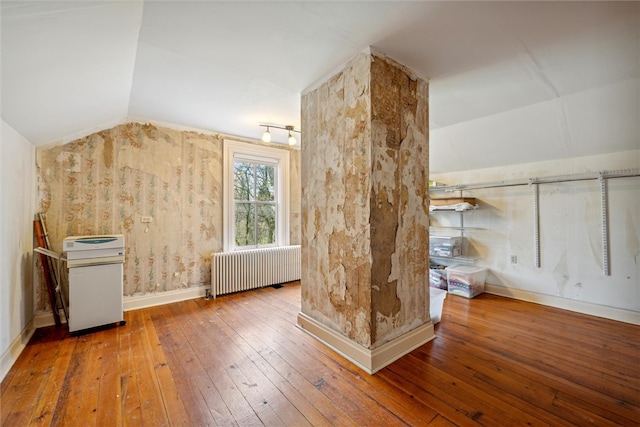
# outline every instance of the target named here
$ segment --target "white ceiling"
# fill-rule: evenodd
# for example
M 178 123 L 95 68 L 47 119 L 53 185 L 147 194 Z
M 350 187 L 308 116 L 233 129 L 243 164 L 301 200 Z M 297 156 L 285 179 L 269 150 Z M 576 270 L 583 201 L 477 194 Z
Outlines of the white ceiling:
M 337 1 L 331 2 L 245 1 L 1 1 L 1 118 L 37 146 L 77 137 L 134 118 L 260 139 L 259 122 L 300 125 L 300 93 L 369 46 L 388 55 L 430 80 L 431 172 L 445 172 L 640 149 L 640 2 L 465 2 Z M 282 143 L 287 135 L 273 132 Z

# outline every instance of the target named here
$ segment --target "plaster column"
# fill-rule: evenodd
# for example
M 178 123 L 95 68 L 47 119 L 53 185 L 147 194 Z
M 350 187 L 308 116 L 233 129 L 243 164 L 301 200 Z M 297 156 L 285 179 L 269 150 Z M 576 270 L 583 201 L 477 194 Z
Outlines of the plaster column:
M 302 95 L 302 130 L 304 137 L 301 165 L 302 194 L 302 305 L 298 320 L 300 326 L 368 372 L 373 373 L 412 350 L 434 338 L 433 325 L 429 317 L 428 223 L 428 83 L 403 66 L 381 54 L 367 51 L 352 59 L 341 71 L 307 91 Z

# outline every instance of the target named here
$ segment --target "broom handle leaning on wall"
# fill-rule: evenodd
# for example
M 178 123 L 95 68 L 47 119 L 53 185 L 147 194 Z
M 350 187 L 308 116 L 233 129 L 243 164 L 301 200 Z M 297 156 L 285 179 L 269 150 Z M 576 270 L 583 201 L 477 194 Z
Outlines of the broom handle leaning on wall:
M 56 326 L 61 326 L 61 321 L 57 309 L 55 291 L 55 286 L 53 282 L 48 256 L 40 252 L 40 260 L 46 284 L 50 305 L 53 313 L 54 321 Z M 39 218 L 34 221 L 34 230 L 39 248 L 42 247 L 47 249 L 41 220 Z
M 53 266 L 53 260 L 51 257 L 47 257 L 47 261 L 49 262 L 50 271 L 54 269 L 56 273 L 53 278 L 54 278 L 55 292 L 54 297 L 57 297 L 62 308 L 65 316 L 66 321 L 68 322 L 68 314 L 64 300 L 61 291 L 61 280 L 60 261 L 59 257 L 57 266 Z M 44 236 L 46 247 L 44 248 L 50 250 L 51 246 L 46 226 L 44 213 L 38 213 Z

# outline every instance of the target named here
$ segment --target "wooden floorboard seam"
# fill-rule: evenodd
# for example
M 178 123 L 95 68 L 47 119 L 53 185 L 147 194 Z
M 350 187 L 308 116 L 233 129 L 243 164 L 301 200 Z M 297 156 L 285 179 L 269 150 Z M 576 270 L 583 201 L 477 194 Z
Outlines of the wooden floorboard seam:
M 125 312 L 126 324 L 73 337 L 59 326 L 39 329 L 4 379 L 0 389 L 0 418 L 2 426 L 33 425 L 131 425 L 185 425 L 384 426 L 441 426 L 566 425 L 623 426 L 640 425 L 640 327 L 484 293 L 473 300 L 451 295 L 445 299 L 441 323 L 435 326 L 436 338 L 371 376 L 296 326 L 301 298 L 301 284 L 293 282 L 278 289 L 270 287 L 209 300 L 199 299 Z

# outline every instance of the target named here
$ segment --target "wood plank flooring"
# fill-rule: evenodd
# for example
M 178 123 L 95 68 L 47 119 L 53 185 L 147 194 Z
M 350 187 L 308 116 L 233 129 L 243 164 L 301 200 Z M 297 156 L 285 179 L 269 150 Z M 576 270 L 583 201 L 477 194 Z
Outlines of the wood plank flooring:
M 68 426 L 233 426 L 387 426 L 406 425 L 453 426 L 480 425 L 489 426 L 640 425 L 640 327 L 486 294 L 471 300 L 449 294 L 444 304 L 442 322 L 435 327 L 437 338 L 372 376 L 368 375 L 294 326 L 300 306 L 300 286 L 296 281 L 277 289 L 271 287 L 209 300 L 199 299 L 124 313 L 128 324 L 71 338 L 64 327 L 40 328 L 1 384 L 0 421 L 2 426 L 53 425 Z

